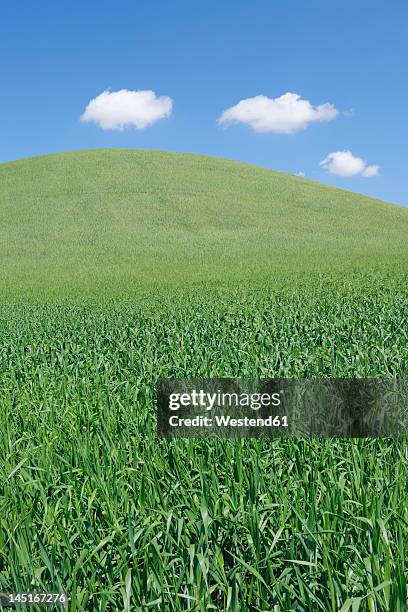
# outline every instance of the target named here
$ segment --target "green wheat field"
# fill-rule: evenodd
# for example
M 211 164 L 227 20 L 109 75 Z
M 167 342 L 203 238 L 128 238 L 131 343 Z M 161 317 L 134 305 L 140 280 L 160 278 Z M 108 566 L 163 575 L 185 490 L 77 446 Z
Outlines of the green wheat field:
M 159 439 L 156 434 L 155 384 L 158 377 L 357 377 L 408 378 L 408 209 L 287 175 L 231 161 L 195 155 L 133 150 L 95 150 L 41 157 L 0 164 L 0 591 L 65 591 L 70 597 L 68 610 L 315 611 L 406 611 L 407 605 L 408 511 L 408 454 L 406 439 Z

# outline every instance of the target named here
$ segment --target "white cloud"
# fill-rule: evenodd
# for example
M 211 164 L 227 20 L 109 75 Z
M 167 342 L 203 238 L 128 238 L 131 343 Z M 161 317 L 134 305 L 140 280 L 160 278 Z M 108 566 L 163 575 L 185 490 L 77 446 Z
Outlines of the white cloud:
M 153 124 L 159 120 L 170 116 L 172 110 L 173 102 L 171 98 L 167 96 L 156 96 L 155 92 L 150 90 L 134 91 L 124 89 L 117 91 L 105 91 L 90 101 L 80 119 L 83 122 L 93 122 L 99 125 L 103 130 L 122 130 L 127 127 L 133 127 L 136 129 L 141 130 Z
M 345 117 L 349 118 L 353 118 L 355 114 L 355 110 L 354 108 L 350 108 L 342 113 Z
M 304 178 L 306 176 L 305 173 L 306 172 L 300 171 L 298 172 L 297 173 L 296 171 L 295 176 L 302 178 Z
M 379 175 L 380 166 L 376 165 L 368 165 L 364 159 L 353 155 L 350 151 L 339 151 L 328 154 L 327 157 L 320 162 L 320 166 L 332 174 L 345 177 L 359 176 L 368 177 Z
M 332 120 L 338 115 L 338 111 L 330 102 L 314 106 L 307 100 L 301 99 L 300 95 L 288 92 L 277 98 L 273 99 L 260 95 L 239 101 L 236 105 L 225 110 L 218 119 L 219 125 L 229 125 L 239 123 L 248 124 L 255 132 L 292 133 L 304 129 L 312 122 L 327 122 Z
M 380 166 L 378 165 L 367 165 L 362 174 L 363 177 L 371 177 L 376 176 L 379 174 Z

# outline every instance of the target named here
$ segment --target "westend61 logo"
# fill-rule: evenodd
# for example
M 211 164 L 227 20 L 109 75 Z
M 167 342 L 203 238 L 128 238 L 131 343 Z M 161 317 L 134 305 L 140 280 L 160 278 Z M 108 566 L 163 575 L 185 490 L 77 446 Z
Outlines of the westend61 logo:
M 350 379 L 278 379 L 248 380 L 226 378 L 222 379 L 159 379 L 157 386 L 157 430 L 160 437 L 195 436 L 239 437 L 284 436 L 373 437 L 394 437 L 407 435 L 408 430 L 408 380 Z

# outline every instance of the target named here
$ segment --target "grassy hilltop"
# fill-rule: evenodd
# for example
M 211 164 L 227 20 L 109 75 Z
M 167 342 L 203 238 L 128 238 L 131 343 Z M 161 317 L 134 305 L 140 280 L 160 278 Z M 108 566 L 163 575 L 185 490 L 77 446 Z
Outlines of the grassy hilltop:
M 232 161 L 195 155 L 147 151 L 114 149 L 75 152 L 27 159 L 0 165 L 0 281 L 15 289 L 19 287 L 60 291 L 64 287 L 76 287 L 83 291 L 100 287 L 105 294 L 109 285 L 147 284 L 151 281 L 180 283 L 203 280 L 263 280 L 296 272 L 358 269 L 408 260 L 408 209 L 382 202 L 300 178 Z
M 155 431 L 155 384 L 158 377 L 358 377 L 408 378 L 408 210 L 291 176 L 234 162 L 194 155 L 124 150 L 97 150 L 40 157 L 0 165 L 0 591 L 66 591 L 71 599 L 68 611 L 194 611 L 405 612 L 407 608 L 408 511 L 407 498 L 408 467 L 405 439 L 199 439 L 159 440 Z

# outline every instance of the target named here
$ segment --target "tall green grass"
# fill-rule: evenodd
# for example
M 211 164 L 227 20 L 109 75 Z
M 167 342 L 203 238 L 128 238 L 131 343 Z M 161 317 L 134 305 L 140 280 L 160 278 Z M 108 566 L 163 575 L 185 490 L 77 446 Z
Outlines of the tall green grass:
M 130 150 L 97 150 L 34 158 L 0 165 L 0 591 L 68 591 L 71 610 L 319 611 L 401 611 L 407 609 L 407 452 L 405 440 L 160 440 L 155 431 L 155 383 L 158 377 L 404 377 L 408 376 L 407 210 L 300 178 L 234 162 L 201 156 Z
M 0 590 L 65 590 L 71 596 L 70 610 L 159 610 L 400 611 L 407 609 L 408 497 L 407 447 L 405 439 L 361 440 L 160 440 L 155 433 L 155 387 L 157 377 L 227 376 L 256 377 L 406 377 L 408 373 L 408 320 L 407 274 L 356 275 L 347 279 L 311 277 L 295 285 L 290 280 L 275 287 L 260 284 L 219 290 L 206 286 L 183 290 L 146 291 L 139 297 L 60 300 L 37 298 L 1 301 L 0 314 Z

